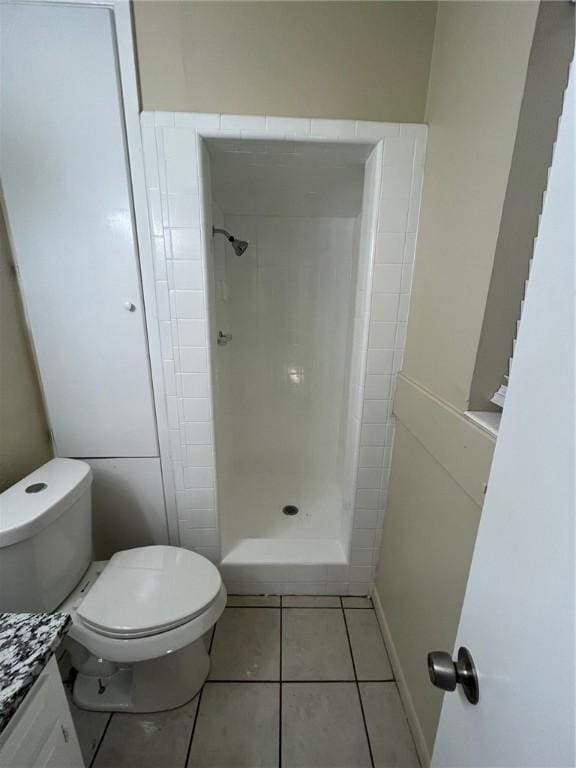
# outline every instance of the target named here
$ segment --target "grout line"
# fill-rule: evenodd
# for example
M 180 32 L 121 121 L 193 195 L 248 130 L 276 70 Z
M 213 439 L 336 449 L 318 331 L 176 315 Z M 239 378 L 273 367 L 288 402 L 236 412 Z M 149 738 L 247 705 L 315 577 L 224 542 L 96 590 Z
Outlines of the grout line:
M 205 687 L 207 681 L 206 680 L 199 692 L 198 697 L 198 702 L 191 731 L 190 738 L 188 746 L 185 760 L 184 764 L 184 768 L 186 768 L 188 765 L 190 757 L 193 740 L 194 737 L 198 719 L 203 695 Z
M 217 684 L 245 684 L 249 685 L 258 684 L 277 684 L 281 682 L 292 684 L 319 684 L 356 683 L 355 679 L 348 678 L 346 679 L 283 679 L 282 681 L 278 679 L 210 679 L 205 682 Z M 360 680 L 361 683 L 395 683 L 396 681 L 392 678 L 381 678 L 377 679 Z
M 357 693 L 358 698 L 367 741 L 371 764 L 372 768 L 375 768 L 374 759 L 365 714 L 357 673 L 351 641 L 347 623 L 345 610 L 344 610 L 342 598 L 340 598 L 342 608 L 342 612 L 349 649 L 351 655 Z
M 280 595 L 280 644 L 279 667 L 279 749 L 278 764 L 279 768 L 282 768 L 282 737 L 283 715 L 283 710 L 282 706 L 283 702 L 283 685 L 282 674 L 283 652 L 283 599 Z
M 108 729 L 112 719 L 114 713 L 110 713 L 108 720 L 103 730 L 102 734 L 92 757 L 89 764 L 89 768 L 93 768 L 98 753 Z

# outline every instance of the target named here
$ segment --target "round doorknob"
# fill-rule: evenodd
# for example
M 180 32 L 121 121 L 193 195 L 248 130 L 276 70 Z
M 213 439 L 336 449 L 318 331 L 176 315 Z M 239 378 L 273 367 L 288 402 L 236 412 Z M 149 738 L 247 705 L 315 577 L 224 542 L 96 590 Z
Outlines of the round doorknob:
M 136 305 L 133 303 L 128 301 L 126 302 L 125 302 L 124 306 L 127 311 L 132 312 L 136 311 Z
M 457 684 L 457 678 L 456 667 L 450 654 L 440 651 L 436 651 L 428 654 L 428 669 L 430 680 L 434 686 L 446 691 L 454 691 Z
M 464 647 L 459 647 L 457 661 L 453 661 L 449 653 L 438 651 L 428 653 L 428 670 L 430 679 L 433 685 L 445 691 L 454 691 L 459 683 L 468 701 L 473 704 L 477 704 L 479 700 L 479 687 L 475 664 L 469 651 Z

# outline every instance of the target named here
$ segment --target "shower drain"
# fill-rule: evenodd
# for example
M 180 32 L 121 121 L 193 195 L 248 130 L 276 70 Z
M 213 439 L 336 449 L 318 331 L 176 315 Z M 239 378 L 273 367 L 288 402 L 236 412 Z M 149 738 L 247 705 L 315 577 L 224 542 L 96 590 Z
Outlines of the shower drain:
M 285 515 L 292 516 L 298 514 L 299 510 L 297 506 L 293 505 L 285 505 L 282 510 Z

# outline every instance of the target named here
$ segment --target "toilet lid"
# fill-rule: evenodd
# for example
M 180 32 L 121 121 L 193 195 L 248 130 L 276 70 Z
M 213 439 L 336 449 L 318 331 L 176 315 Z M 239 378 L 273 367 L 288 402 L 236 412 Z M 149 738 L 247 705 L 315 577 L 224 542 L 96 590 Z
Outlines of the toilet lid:
M 221 588 L 221 577 L 216 567 L 204 557 L 188 550 L 169 546 L 152 546 L 119 552 L 113 556 L 78 608 L 77 615 L 83 622 L 98 633 L 113 637 L 130 638 L 152 635 L 181 625 L 206 610 L 216 598 Z

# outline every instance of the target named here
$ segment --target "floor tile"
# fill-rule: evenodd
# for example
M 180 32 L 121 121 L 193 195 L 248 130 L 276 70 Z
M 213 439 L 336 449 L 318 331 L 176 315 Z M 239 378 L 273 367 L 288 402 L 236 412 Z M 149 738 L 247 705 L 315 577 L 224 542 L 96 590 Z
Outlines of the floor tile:
M 342 612 L 331 609 L 283 609 L 282 668 L 282 680 L 354 680 L 354 672 Z
M 371 598 L 367 597 L 356 597 L 351 596 L 347 597 L 342 597 L 343 608 L 362 608 L 371 609 L 373 606 Z
M 356 683 L 287 683 L 283 685 L 282 698 L 283 715 L 282 722 L 282 768 L 370 768 L 370 758 L 368 744 L 361 711 Z
M 283 596 L 282 601 L 282 606 L 286 608 L 290 607 L 293 608 L 305 607 L 310 608 L 339 608 L 340 606 L 339 598 L 335 596 L 313 596 L 302 595 L 298 596 Z
M 394 683 L 360 683 L 360 689 L 374 760 L 374 768 L 419 768 L 419 762 L 402 706 L 398 691 Z
M 280 610 L 265 608 L 234 608 L 226 608 L 217 625 L 212 646 L 210 680 L 279 680 L 280 660 Z
M 189 760 L 187 768 L 275 768 L 279 761 L 279 683 L 206 683 L 203 692 Z
M 75 705 L 72 699 L 72 694 L 70 689 L 66 688 L 67 698 L 75 728 L 86 767 L 89 766 L 94 755 L 98 747 L 111 715 L 107 712 L 95 712 L 82 710 Z
M 374 610 L 345 609 L 345 613 L 358 680 L 368 681 L 373 680 L 393 680 L 393 674 L 376 616 Z
M 161 766 L 179 768 L 184 766 L 188 749 L 198 702 L 198 695 L 191 702 L 175 710 L 146 714 L 136 714 L 114 713 L 94 762 L 93 768 L 157 768 Z
M 227 603 L 228 607 L 280 607 L 280 595 L 228 595 Z

